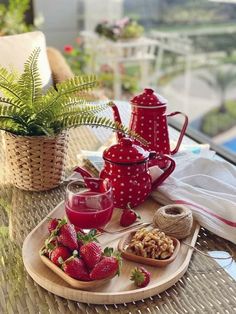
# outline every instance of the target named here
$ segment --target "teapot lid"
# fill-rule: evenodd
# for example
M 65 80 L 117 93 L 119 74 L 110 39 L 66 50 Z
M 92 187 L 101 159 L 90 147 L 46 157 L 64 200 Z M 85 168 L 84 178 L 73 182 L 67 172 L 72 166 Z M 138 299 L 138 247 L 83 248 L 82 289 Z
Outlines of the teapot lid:
M 166 105 L 167 101 L 161 96 L 155 93 L 154 94 L 154 90 L 150 88 L 145 88 L 143 93 L 132 98 L 130 102 L 135 105 L 142 106 L 161 106 Z
M 113 145 L 107 149 L 103 152 L 103 157 L 104 159 L 113 163 L 124 164 L 140 163 L 143 162 L 149 158 L 150 152 L 145 150 L 141 146 L 135 145 L 131 138 L 122 138 L 119 142 L 118 144 Z

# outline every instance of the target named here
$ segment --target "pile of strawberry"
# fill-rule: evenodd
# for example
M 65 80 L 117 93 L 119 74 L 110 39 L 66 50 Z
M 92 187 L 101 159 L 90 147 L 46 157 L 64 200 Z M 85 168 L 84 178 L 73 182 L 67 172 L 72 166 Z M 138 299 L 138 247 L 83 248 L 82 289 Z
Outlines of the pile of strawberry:
M 121 264 L 121 258 L 118 252 L 113 252 L 113 248 L 105 248 L 103 252 L 101 246 L 98 242 L 96 236 L 96 230 L 92 229 L 89 233 L 85 234 L 82 230 L 78 229 L 73 225 L 68 223 L 66 219 L 57 219 L 55 218 L 50 220 L 48 224 L 49 236 L 46 240 L 44 247 L 40 252 L 43 255 L 47 256 L 50 260 L 64 271 L 69 276 L 78 280 L 85 281 L 97 280 L 114 277 L 117 273 L 119 275 Z

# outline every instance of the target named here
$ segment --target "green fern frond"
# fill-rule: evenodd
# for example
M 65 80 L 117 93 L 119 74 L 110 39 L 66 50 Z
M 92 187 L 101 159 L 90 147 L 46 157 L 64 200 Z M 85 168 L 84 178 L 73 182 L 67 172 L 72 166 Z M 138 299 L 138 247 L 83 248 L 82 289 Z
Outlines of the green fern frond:
M 41 120 L 41 117 L 45 115 L 50 115 L 50 111 L 52 112 L 54 109 L 54 107 L 58 107 L 58 104 L 60 104 L 64 97 L 68 96 L 72 96 L 76 93 L 83 91 L 87 91 L 91 89 L 97 85 L 97 80 L 96 82 L 95 76 L 84 76 L 80 77 L 74 77 L 70 79 L 56 85 L 57 89 L 57 91 L 50 88 L 48 92 L 45 94 L 44 99 L 45 100 L 39 108 L 35 118 L 37 120 Z
M 17 135 L 27 135 L 28 133 L 27 129 L 26 127 L 22 125 L 21 121 L 16 118 L 12 117 L 4 116 L 0 116 L 0 130 L 2 130 L 10 132 Z
M 19 80 L 18 83 L 21 88 L 22 92 L 22 97 L 23 97 L 25 102 L 26 102 L 30 105 L 28 106 L 33 106 L 34 101 L 42 94 L 42 82 L 40 76 L 39 70 L 37 65 L 40 52 L 41 48 L 36 48 L 31 54 L 27 60 L 24 66 L 24 71 Z
M 83 114 L 84 115 L 94 115 L 99 113 L 103 111 L 107 108 L 107 106 L 106 104 L 102 104 L 100 105 L 89 105 L 78 107 L 72 108 L 74 107 L 66 107 L 60 111 L 60 113 L 55 115 L 54 119 L 64 119 L 64 117 L 75 116 Z
M 15 72 L 11 72 L 4 68 L 0 66 L 0 81 L 2 81 L 6 83 L 10 83 L 10 84 L 14 82 L 16 77 L 16 73 Z
M 119 123 L 115 122 L 109 118 L 96 116 L 96 115 L 92 116 L 84 114 L 85 115 L 82 114 L 78 116 L 71 116 L 65 117 L 63 121 L 62 122 L 62 127 L 63 129 L 67 129 L 77 127 L 82 125 L 94 127 L 96 128 L 101 127 L 107 128 L 117 132 L 118 131 L 124 134 L 129 136 L 134 137 L 144 144 L 148 143 L 137 134 L 131 130 L 124 126 Z
M 84 75 L 82 76 L 76 76 L 63 82 L 56 84 L 56 90 L 57 88 L 59 94 L 62 95 L 68 95 L 66 94 L 72 95 L 72 94 L 85 91 L 86 92 L 94 88 L 98 85 L 97 81 L 96 76 L 92 75 Z
M 5 97 L 6 97 L 12 100 L 18 100 L 22 105 L 24 102 L 24 101 L 22 97 L 22 92 L 19 86 L 15 83 L 3 81 L 0 81 L 0 88 Z
M 11 116 L 17 116 L 26 124 L 29 117 L 30 117 L 31 113 L 29 109 L 26 105 L 21 105 L 21 101 L 18 100 L 0 97 L 0 116 L 4 115 Z
M 7 98 L 3 97 L 0 97 L 0 104 L 7 106 L 7 107 L 12 106 L 18 108 L 20 108 L 21 101 Z

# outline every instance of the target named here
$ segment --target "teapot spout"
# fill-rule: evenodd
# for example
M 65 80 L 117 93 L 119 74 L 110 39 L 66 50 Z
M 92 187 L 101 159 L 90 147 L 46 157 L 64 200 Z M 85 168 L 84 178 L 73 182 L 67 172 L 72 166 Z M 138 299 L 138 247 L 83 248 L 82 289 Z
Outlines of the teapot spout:
M 109 106 L 112 108 L 114 120 L 117 124 L 117 125 L 121 125 L 122 123 L 120 116 L 119 111 L 117 107 L 114 102 L 110 101 L 112 102 L 109 102 Z M 120 142 L 118 141 L 125 137 L 123 133 L 117 131 L 116 136 L 117 134 L 117 141 Z

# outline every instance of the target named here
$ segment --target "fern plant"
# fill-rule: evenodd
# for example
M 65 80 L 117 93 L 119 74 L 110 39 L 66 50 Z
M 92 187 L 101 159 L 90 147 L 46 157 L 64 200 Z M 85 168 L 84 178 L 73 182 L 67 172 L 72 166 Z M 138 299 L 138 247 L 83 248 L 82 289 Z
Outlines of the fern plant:
M 25 64 L 23 73 L 19 75 L 0 67 L 0 91 L 4 96 L 0 98 L 0 129 L 17 135 L 28 136 L 55 135 L 66 129 L 83 125 L 89 125 L 93 127 L 98 127 L 102 126 L 125 133 L 137 137 L 127 128 L 105 117 L 97 115 L 109 106 L 109 104 L 90 104 L 86 99 L 86 93 L 97 85 L 96 78 L 92 75 L 88 76 L 76 76 L 56 85 L 56 88 L 51 87 L 43 94 L 42 84 L 37 64 L 40 52 L 40 48 L 36 48 L 29 57 Z

